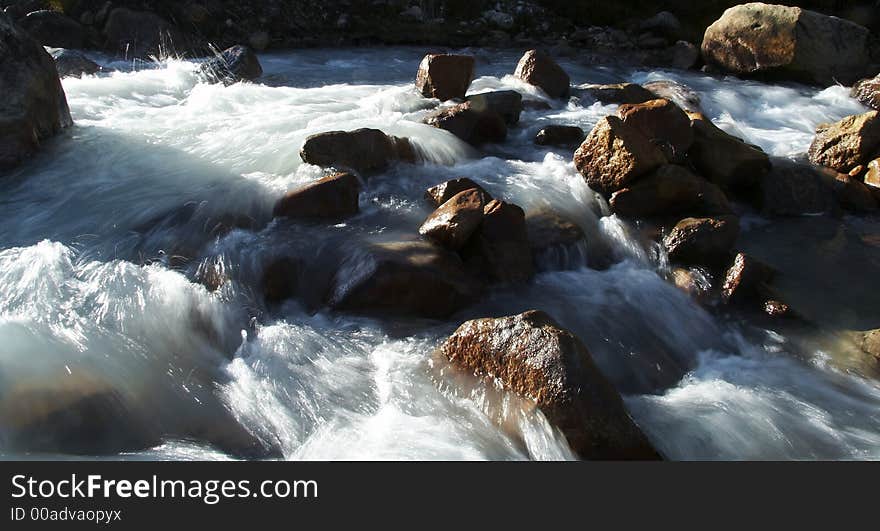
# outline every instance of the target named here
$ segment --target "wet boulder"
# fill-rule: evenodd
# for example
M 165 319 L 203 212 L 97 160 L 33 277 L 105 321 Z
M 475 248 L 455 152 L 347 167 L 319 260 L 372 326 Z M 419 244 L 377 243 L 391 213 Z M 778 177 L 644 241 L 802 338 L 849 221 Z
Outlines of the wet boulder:
M 631 182 L 667 163 L 667 159 L 660 148 L 656 145 L 637 128 L 627 124 L 615 116 L 609 116 L 601 119 L 574 154 L 574 163 L 579 172 L 584 176 L 590 188 L 607 196 L 626 186 Z
M 413 241 L 376 244 L 361 252 L 353 254 L 344 260 L 333 281 L 329 301 L 331 307 L 337 310 L 361 313 L 444 318 L 478 299 L 481 289 L 480 283 L 465 270 L 460 258 L 454 253 L 427 241 Z
M 589 96 L 604 104 L 637 104 L 656 99 L 658 96 L 640 85 L 632 83 L 621 83 L 617 84 L 600 85 L 592 84 L 579 85 L 577 89 L 580 94 Z
M 822 124 L 817 127 L 816 135 L 809 149 L 808 154 L 811 161 L 843 173 L 847 173 L 857 166 L 866 164 L 880 153 L 880 113 L 876 111 L 870 111 L 864 114 L 848 116 L 833 124 Z
M 288 192 L 275 205 L 273 215 L 277 217 L 285 217 L 293 219 L 316 219 L 339 220 L 355 215 L 359 212 L 358 202 L 361 185 L 356 175 L 350 173 L 337 173 L 320 179 L 303 187 Z
M 867 171 L 864 178 L 864 183 L 879 202 L 880 200 L 880 157 L 870 162 L 867 166 Z
M 270 303 L 278 303 L 295 296 L 299 286 L 299 278 L 303 270 L 303 265 L 301 261 L 293 257 L 284 256 L 275 259 L 268 263 L 263 271 L 261 283 L 265 300 Z
M 518 62 L 514 76 L 541 89 L 552 98 L 563 98 L 568 96 L 570 92 L 570 80 L 568 74 L 546 53 L 534 49 L 526 52 Z
M 737 218 L 733 216 L 720 216 L 711 218 L 687 218 L 679 222 L 664 239 L 664 245 L 672 262 L 691 265 L 707 265 L 711 266 L 723 263 L 728 259 L 739 234 L 739 223 Z
M 828 213 L 834 210 L 835 204 L 830 183 L 821 167 L 797 162 L 784 158 L 774 158 L 771 171 L 762 177 L 760 184 L 760 192 L 757 197 L 757 206 L 765 216 L 798 216 L 807 214 Z
M 694 141 L 688 153 L 688 158 L 700 175 L 721 187 L 726 192 L 749 192 L 757 186 L 761 179 L 771 168 L 769 156 L 758 147 L 748 144 L 740 139 L 721 130 L 702 114 L 690 114 L 691 124 L 694 134 Z
M 480 225 L 483 218 L 484 196 L 478 188 L 471 188 L 457 194 L 445 202 L 432 213 L 428 217 L 419 229 L 419 233 L 434 242 L 448 249 L 455 250 L 461 249 Z
M 575 148 L 581 144 L 585 137 L 585 132 L 580 127 L 574 126 L 551 125 L 543 128 L 536 134 L 534 141 L 536 145 L 547 146 Z
M 491 382 L 498 382 L 507 390 L 533 401 L 546 418 L 564 434 L 572 450 L 583 459 L 644 460 L 661 458 L 657 452 L 629 415 L 619 394 L 599 370 L 586 346 L 572 333 L 562 328 L 546 313 L 534 310 L 518 315 L 493 319 L 477 319 L 463 323 L 438 349 L 438 353 L 456 367 Z
M 487 203 L 493 199 L 479 184 L 470 179 L 462 177 L 450 180 L 432 187 L 427 190 L 425 194 L 426 200 L 435 208 L 440 206 L 459 193 L 471 189 L 477 189 L 482 195 L 484 199 L 484 203 Z
M 880 361 L 880 329 L 864 332 L 860 347 L 865 353 L 869 354 Z
M 80 77 L 84 75 L 95 75 L 103 70 L 101 66 L 87 58 L 84 54 L 78 51 L 58 48 L 48 50 L 55 62 L 56 68 L 60 77 Z
M 341 169 L 349 169 L 365 174 L 383 170 L 396 160 L 412 161 L 412 148 L 407 139 L 390 136 L 377 129 L 362 128 L 351 131 L 331 131 L 314 134 L 306 139 L 300 152 L 300 157 L 304 162 L 323 167 L 333 167 Z
M 507 136 L 507 126 L 503 117 L 496 112 L 489 110 L 478 110 L 471 101 L 441 109 L 430 115 L 425 119 L 425 123 L 434 127 L 448 131 L 469 144 L 477 146 L 487 143 L 495 143 L 504 141 Z
M 880 75 L 873 78 L 864 79 L 854 84 L 851 90 L 851 96 L 856 99 L 861 103 L 876 110 L 880 110 Z
M 740 75 L 762 75 L 807 82 L 828 86 L 838 82 L 849 84 L 864 76 L 870 63 L 869 47 L 870 31 L 853 22 L 800 8 L 758 3 L 750 3 L 730 8 L 706 30 L 702 46 L 703 57 L 707 64 Z
M 469 268 L 487 281 L 510 284 L 522 283 L 531 279 L 534 274 L 533 260 L 525 220 L 525 213 L 519 206 L 495 199 L 484 206 L 482 222 L 461 252 Z
M 420 64 L 416 80 L 416 88 L 424 97 L 436 98 L 442 101 L 453 99 L 464 99 L 468 88 L 473 80 L 475 68 L 475 62 L 474 57 L 466 55 L 438 54 L 430 54 L 425 56 Z
M 610 202 L 611 210 L 622 217 L 633 218 L 641 218 L 659 216 L 686 215 L 724 215 L 733 212 L 725 195 L 719 187 L 694 174 L 684 167 L 675 165 L 665 165 L 624 188 L 617 191 L 611 196 Z
M 0 13 L 0 93 L 2 97 L 0 104 L 0 169 L 8 169 L 18 164 L 37 150 L 41 141 L 53 136 L 72 123 L 66 98 L 52 58 L 40 44 L 13 23 L 4 15 Z
M 834 196 L 842 208 L 853 212 L 862 213 L 872 213 L 878 210 L 878 204 L 871 190 L 861 181 L 846 174 L 838 173 L 834 174 L 833 186 Z
M 623 104 L 618 110 L 618 115 L 624 123 L 637 129 L 655 144 L 661 147 L 669 160 L 682 160 L 692 144 L 694 137 L 689 118 L 677 105 L 666 99 L 655 99 L 639 104 Z
M 721 291 L 722 298 L 725 302 L 735 304 L 762 299 L 766 291 L 766 284 L 772 280 L 774 272 L 771 267 L 744 253 L 738 253 L 730 267 L 726 271 Z
M 86 34 L 84 28 L 76 21 L 57 11 L 45 10 L 40 10 L 29 13 L 17 23 L 42 45 L 50 47 L 79 49 L 84 47 L 86 42 Z
M 518 92 L 511 90 L 487 92 L 469 96 L 465 99 L 471 104 L 471 108 L 479 112 L 486 111 L 494 112 L 500 115 L 508 126 L 516 125 L 519 121 L 523 106 L 522 103 L 522 95 Z
M 242 81 L 252 81 L 262 76 L 263 72 L 261 65 L 255 53 L 250 47 L 242 45 L 236 45 L 225 50 L 201 65 L 200 70 L 201 74 L 211 82 L 229 84 Z
M 532 250 L 533 257 L 538 258 L 550 250 L 557 249 L 567 249 L 585 240 L 585 234 L 581 227 L 574 222 L 548 209 L 541 209 L 536 211 L 531 211 L 525 216 L 525 221 L 528 239 Z

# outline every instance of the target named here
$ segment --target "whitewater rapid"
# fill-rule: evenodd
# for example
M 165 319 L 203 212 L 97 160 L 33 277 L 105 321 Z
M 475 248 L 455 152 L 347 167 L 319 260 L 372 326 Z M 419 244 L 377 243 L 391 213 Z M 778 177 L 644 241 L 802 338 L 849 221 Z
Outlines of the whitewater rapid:
M 572 459 L 564 440 L 516 398 L 438 374 L 430 353 L 462 320 L 542 308 L 583 339 L 606 375 L 623 393 L 630 412 L 662 453 L 672 459 L 880 459 L 880 383 L 828 362 L 829 352 L 807 349 L 783 334 L 712 316 L 659 276 L 664 257 L 641 245 L 636 229 L 611 215 L 574 169 L 569 151 L 534 146 L 531 138 L 545 124 L 577 125 L 587 130 L 617 107 L 586 100 L 556 103 L 511 76 L 519 53 L 477 50 L 477 77 L 469 92 L 510 89 L 552 105 L 551 110 L 526 110 L 506 143 L 477 151 L 448 133 L 419 123 L 432 106 L 413 89 L 412 80 L 424 50 L 411 48 L 294 51 L 260 56 L 266 74 L 259 84 L 211 85 L 200 82 L 195 63 L 176 59 L 149 65 L 102 61 L 118 70 L 106 76 L 62 80 L 76 126 L 0 182 L 0 408 L 18 408 L 25 418 L 32 395 L 64 401 L 84 390 L 101 390 L 120 403 L 117 429 L 156 439 L 149 449 L 115 456 L 133 459 L 220 459 L 246 456 L 250 438 L 286 459 Z M 551 260 L 530 286 L 492 290 L 483 301 L 445 321 L 381 320 L 338 314 L 300 300 L 269 308 L 259 292 L 262 267 L 272 258 L 414 237 L 428 210 L 421 197 L 427 187 L 461 175 L 478 181 L 493 195 L 531 210 L 549 207 L 581 224 L 590 242 L 578 255 Z M 674 80 L 694 88 L 707 115 L 722 127 L 778 157 L 804 154 L 817 124 L 865 110 L 840 87 L 819 90 L 668 71 L 583 65 L 562 59 L 574 83 Z M 284 191 L 322 176 L 322 169 L 302 163 L 297 153 L 307 135 L 323 131 L 371 127 L 412 139 L 425 164 L 400 164 L 369 180 L 360 198 L 361 214 L 335 226 L 272 222 L 272 204 Z M 30 454 L 27 440 L 13 443 L 14 426 L 0 426 L 0 454 L 12 458 Z M 605 271 L 584 267 L 600 242 L 620 261 Z M 220 270 L 232 280 L 213 293 L 197 281 L 207 269 Z M 682 381 L 668 381 L 669 366 L 687 372 Z

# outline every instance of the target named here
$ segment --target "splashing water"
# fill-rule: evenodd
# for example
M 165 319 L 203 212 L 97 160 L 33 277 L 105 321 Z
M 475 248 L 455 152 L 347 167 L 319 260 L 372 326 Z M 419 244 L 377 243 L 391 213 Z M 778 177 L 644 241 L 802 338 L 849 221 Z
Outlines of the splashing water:
M 623 393 L 632 414 L 662 453 L 673 459 L 880 458 L 880 385 L 834 366 L 823 351 L 805 351 L 790 337 L 713 317 L 661 278 L 662 260 L 641 244 L 632 226 L 611 215 L 574 169 L 570 153 L 533 145 L 534 133 L 549 123 L 576 125 L 588 130 L 615 107 L 585 100 L 556 103 L 511 76 L 517 54 L 476 50 L 479 76 L 470 92 L 511 89 L 552 104 L 550 111 L 526 110 L 504 145 L 489 146 L 482 155 L 448 133 L 419 123 L 431 106 L 411 86 L 423 49 L 383 48 L 263 55 L 264 84 L 209 85 L 199 82 L 196 63 L 174 60 L 134 70 L 121 62 L 110 76 L 63 80 L 76 127 L 44 146 L 42 154 L 0 180 L 0 414 L 26 424 L 32 399 L 48 408 L 80 403 L 83 397 L 112 397 L 115 427 L 136 448 L 117 452 L 114 438 L 102 449 L 85 440 L 79 453 L 148 459 L 217 459 L 250 455 L 255 447 L 288 459 L 571 459 L 571 451 L 543 417 L 505 393 L 438 375 L 430 353 L 463 319 L 543 308 L 585 341 L 603 372 Z M 300 301 L 267 308 L 257 281 L 268 259 L 412 237 L 428 211 L 420 198 L 427 187 L 463 175 L 485 184 L 490 193 L 529 210 L 550 207 L 579 223 L 591 241 L 603 241 L 621 261 L 603 272 L 585 268 L 592 246 L 546 256 L 541 272 L 529 287 L 492 290 L 483 301 L 444 322 L 382 321 L 336 314 Z M 805 153 L 816 124 L 863 110 L 839 86 L 820 91 L 685 73 L 563 64 L 575 84 L 673 79 L 699 92 L 704 110 L 718 125 L 780 157 Z M 337 226 L 271 222 L 272 203 L 286 190 L 321 176 L 321 169 L 303 164 L 297 154 L 305 138 L 318 131 L 372 127 L 411 139 L 427 162 L 423 165 L 399 164 L 366 183 L 358 215 Z M 32 433 L 23 439 L 15 424 L 0 426 L 0 453 L 14 457 L 53 446 Z M 211 293 L 197 281 L 209 271 L 220 277 L 221 289 Z

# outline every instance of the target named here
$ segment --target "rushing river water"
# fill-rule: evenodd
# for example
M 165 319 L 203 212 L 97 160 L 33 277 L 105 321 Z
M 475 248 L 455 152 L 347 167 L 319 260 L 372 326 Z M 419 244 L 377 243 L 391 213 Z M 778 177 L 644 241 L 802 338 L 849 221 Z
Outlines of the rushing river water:
M 515 399 L 444 379 L 431 365 L 431 352 L 462 320 L 542 308 L 584 339 L 603 371 L 622 392 L 633 416 L 661 451 L 671 459 L 880 458 L 880 384 L 829 360 L 834 353 L 779 332 L 712 315 L 660 277 L 657 253 L 641 246 L 632 227 L 610 215 L 574 169 L 569 151 L 533 146 L 533 134 L 545 123 L 573 124 L 588 130 L 616 107 L 588 101 L 553 102 L 551 110 L 526 110 L 507 142 L 479 153 L 450 134 L 419 123 L 430 107 L 411 85 L 423 50 L 407 48 L 299 51 L 260 56 L 266 74 L 260 84 L 212 85 L 199 82 L 194 62 L 172 61 L 137 67 L 116 61 L 114 74 L 63 81 L 76 126 L 0 183 L 0 414 L 22 422 L 84 394 L 100 393 L 113 403 L 110 432 L 121 441 L 156 438 L 153 449 L 121 455 L 125 458 L 209 459 L 235 457 L 253 436 L 287 459 L 566 459 L 573 455 L 540 415 L 525 412 Z M 274 256 L 414 237 L 428 210 L 421 197 L 427 187 L 460 175 L 479 181 L 493 194 L 530 210 L 549 206 L 579 222 L 592 242 L 605 242 L 620 262 L 604 271 L 585 267 L 593 246 L 576 256 L 555 257 L 528 287 L 494 289 L 479 303 L 444 322 L 359 318 L 293 302 L 267 307 L 260 292 L 261 267 Z M 698 91 L 706 113 L 721 126 L 779 157 L 805 153 L 817 124 L 865 110 L 841 86 L 823 90 L 714 78 L 692 73 L 588 66 L 561 60 L 575 84 L 674 79 Z M 302 164 L 298 152 L 306 136 L 320 131 L 372 127 L 411 138 L 428 163 L 400 164 L 369 180 L 361 197 L 361 214 L 336 226 L 271 222 L 272 203 L 285 191 L 321 176 L 321 169 Z M 519 53 L 472 50 L 479 60 L 471 92 L 513 88 L 530 100 L 544 97 L 511 76 Z M 10 458 L 59 443 L 82 455 L 101 454 L 89 441 L 53 441 L 53 430 L 21 434 L 14 422 L 0 427 L 0 452 Z M 206 268 L 222 269 L 232 280 L 212 294 L 195 279 Z M 247 220 L 251 228 L 213 232 L 213 225 L 230 218 Z M 688 368 L 682 381 L 664 382 L 662 367 L 671 364 Z

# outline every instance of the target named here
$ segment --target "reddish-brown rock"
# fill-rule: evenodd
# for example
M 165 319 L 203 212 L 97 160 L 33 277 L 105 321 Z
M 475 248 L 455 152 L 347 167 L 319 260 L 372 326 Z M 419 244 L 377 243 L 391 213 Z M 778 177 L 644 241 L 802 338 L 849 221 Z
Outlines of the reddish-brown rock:
M 301 188 L 289 192 L 276 203 L 273 213 L 275 217 L 306 218 L 342 219 L 358 213 L 358 200 L 360 189 L 360 184 L 357 177 L 350 173 L 338 173 L 320 179 Z
M 851 96 L 863 104 L 876 110 L 880 110 L 880 75 L 873 78 L 864 79 L 858 82 L 852 87 Z
M 726 192 L 749 192 L 758 185 L 763 175 L 770 171 L 771 165 L 768 155 L 759 148 L 748 144 L 716 127 L 709 119 L 698 113 L 690 113 L 691 125 L 694 132 L 694 141 L 688 153 L 688 158 L 700 175 L 719 186 Z
M 672 165 L 665 165 L 650 174 L 639 179 L 632 184 L 614 193 L 609 201 L 613 212 L 621 216 L 631 218 L 673 215 L 717 215 L 728 214 L 732 212 L 729 202 L 719 187 L 694 174 L 682 166 Z
M 658 98 L 655 94 L 640 85 L 632 83 L 622 83 L 620 84 L 600 85 L 588 84 L 578 86 L 578 91 L 591 97 L 605 104 L 638 104 Z
M 484 208 L 484 216 L 479 228 L 462 251 L 468 265 L 490 281 L 506 283 L 519 283 L 527 281 L 535 274 L 526 224 L 524 211 L 516 205 L 493 199 Z
M 470 179 L 462 177 L 450 180 L 432 187 L 426 191 L 425 196 L 426 200 L 434 207 L 438 207 L 459 193 L 474 188 L 480 191 L 486 204 L 493 199 L 479 184 Z
M 570 92 L 570 79 L 567 73 L 546 53 L 536 50 L 529 50 L 522 57 L 518 63 L 514 75 L 524 81 L 540 88 L 549 96 L 553 98 L 563 98 L 568 96 Z
M 501 142 L 507 138 L 507 127 L 503 117 L 499 114 L 490 110 L 479 110 L 475 108 L 472 102 L 466 102 L 461 104 L 441 109 L 432 114 L 425 119 L 426 124 L 448 131 L 469 144 L 477 146 L 486 143 Z
M 572 333 L 562 328 L 548 315 L 539 311 L 530 311 L 519 315 L 494 319 L 479 319 L 463 323 L 438 350 L 452 365 L 482 378 L 491 383 L 498 382 L 506 389 L 533 401 L 549 421 L 562 431 L 573 451 L 584 459 L 649 460 L 661 457 L 630 417 L 619 394 L 598 369 L 585 345 Z
M 822 124 L 817 127 L 816 135 L 808 153 L 811 161 L 843 173 L 847 173 L 858 165 L 864 165 L 880 154 L 880 113 L 876 111 L 870 111 L 864 114 L 848 116 L 833 124 Z
M 407 139 L 390 136 L 377 129 L 363 128 L 351 131 L 330 131 L 308 136 L 299 154 L 304 162 L 323 167 L 334 167 L 340 169 L 349 169 L 362 173 L 368 173 L 384 170 L 392 161 L 401 160 L 411 162 L 414 158 L 412 147 Z
M 701 265 L 712 265 L 722 263 L 728 258 L 739 234 L 739 225 L 738 220 L 734 215 L 715 218 L 687 218 L 679 222 L 665 238 L 664 243 L 671 261 L 677 263 Z
M 774 272 L 772 268 L 754 258 L 743 253 L 738 253 L 730 267 L 726 272 L 722 288 L 722 298 L 729 303 L 739 303 L 760 298 L 764 291 L 766 283 L 772 279 Z
M 436 98 L 442 101 L 453 99 L 464 99 L 468 88 L 474 76 L 475 62 L 473 56 L 445 54 L 430 54 L 425 56 L 420 64 L 416 80 L 416 87 L 422 95 L 431 98 Z
M 662 147 L 670 160 L 682 160 L 693 143 L 694 136 L 688 115 L 675 104 L 665 99 L 655 99 L 639 104 L 623 104 L 618 111 L 618 116 L 628 125 L 632 125 L 652 141 Z
M 480 190 L 475 187 L 457 194 L 444 203 L 427 218 L 419 229 L 419 233 L 438 244 L 448 249 L 455 250 L 462 248 L 483 220 L 484 197 Z

